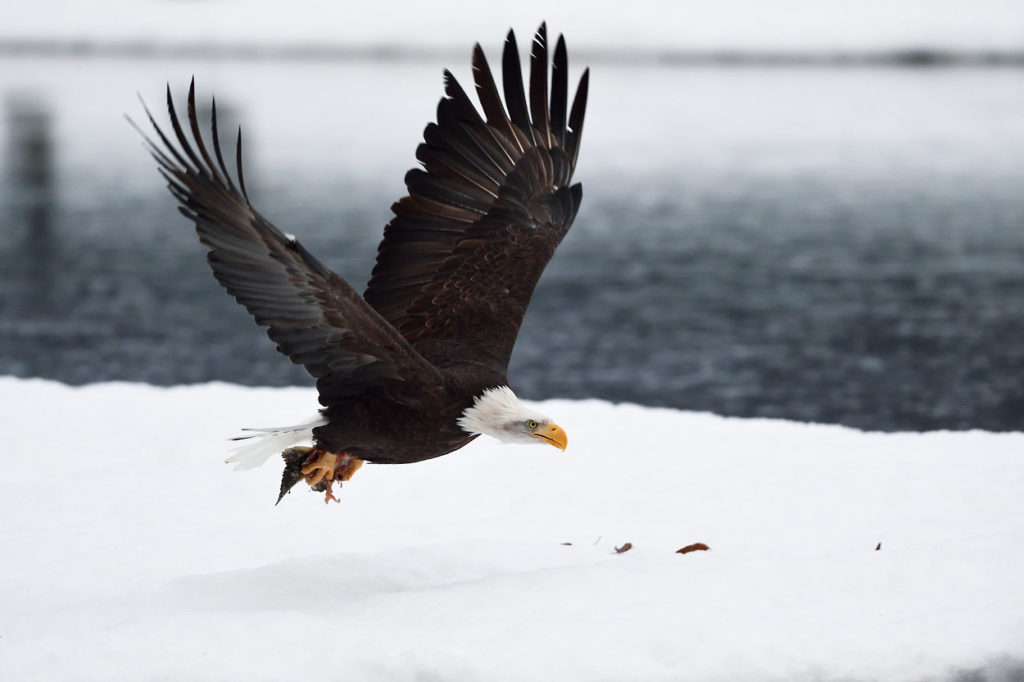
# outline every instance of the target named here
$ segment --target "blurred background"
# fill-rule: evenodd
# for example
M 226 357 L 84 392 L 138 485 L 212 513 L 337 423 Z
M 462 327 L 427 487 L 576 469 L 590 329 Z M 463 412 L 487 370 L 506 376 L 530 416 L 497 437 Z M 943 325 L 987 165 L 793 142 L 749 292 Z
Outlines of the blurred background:
M 494 63 L 508 27 L 516 29 L 522 50 L 542 18 L 568 41 L 572 79 L 591 66 L 590 101 L 577 177 L 586 197 L 578 219 L 535 292 L 513 359 L 511 382 L 524 398 L 599 398 L 736 415 L 828 422 L 882 430 L 969 429 L 1020 430 L 1024 421 L 1024 4 L 989 0 L 630 2 L 515 3 L 515 7 L 469 10 L 454 0 L 373 4 L 207 0 L 128 0 L 3 2 L 0 38 L 0 374 L 57 379 L 71 384 L 115 380 L 171 384 L 220 380 L 252 385 L 311 384 L 303 370 L 289 364 L 209 274 L 202 249 L 124 115 L 143 119 L 137 93 L 162 117 L 165 84 L 182 102 L 193 74 L 201 101 L 216 93 L 223 131 L 242 124 L 246 141 L 246 179 L 255 207 L 361 290 L 425 124 L 433 118 L 445 66 L 468 85 L 470 49 L 479 40 Z

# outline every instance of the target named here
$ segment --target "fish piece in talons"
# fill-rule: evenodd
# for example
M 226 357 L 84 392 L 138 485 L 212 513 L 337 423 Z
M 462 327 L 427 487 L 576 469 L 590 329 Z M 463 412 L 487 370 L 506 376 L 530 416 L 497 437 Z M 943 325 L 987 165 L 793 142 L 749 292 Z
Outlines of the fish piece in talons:
M 326 503 L 331 501 L 340 502 L 339 498 L 333 493 L 333 483 L 338 481 L 339 487 L 343 481 L 349 481 L 365 461 L 345 453 L 333 453 L 307 446 L 298 446 L 287 449 L 281 453 L 285 463 L 278 503 L 297 482 L 304 480 L 316 492 L 324 493 Z
M 316 449 L 308 446 L 297 446 L 288 448 L 281 452 L 285 465 L 282 476 L 279 495 L 276 504 L 281 501 L 294 485 L 305 478 L 302 469 Z
M 327 504 L 332 501 L 340 504 L 340 499 L 334 495 L 332 490 L 332 486 L 330 482 L 328 482 L 325 487 L 325 496 L 324 503 Z

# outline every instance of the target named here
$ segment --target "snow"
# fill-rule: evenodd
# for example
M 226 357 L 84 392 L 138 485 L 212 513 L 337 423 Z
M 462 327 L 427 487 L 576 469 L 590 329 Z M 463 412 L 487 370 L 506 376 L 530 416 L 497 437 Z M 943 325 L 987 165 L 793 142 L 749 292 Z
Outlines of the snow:
M 525 37 L 544 18 L 553 31 L 566 33 L 572 48 L 593 51 L 707 49 L 774 50 L 997 49 L 1018 50 L 1024 40 L 1024 10 L 1017 0 L 724 0 L 635 0 L 627 5 L 617 2 L 522 0 L 488 11 L 468 10 L 460 0 L 437 0 L 433 2 L 341 3 L 330 0 L 306 0 L 290 3 L 243 0 L 192 1 L 144 0 L 40 0 L 16 5 L 9 0 L 0 29 L 0 40 L 60 40 L 90 43 L 124 42 L 150 46 L 310 46 L 385 47 L 390 49 L 464 49 L 472 41 L 496 41 L 511 25 Z
M 548 401 L 535 406 L 567 428 L 570 449 L 502 445 L 482 438 L 453 455 L 411 466 L 365 466 L 341 492 L 339 506 L 301 489 L 275 507 L 279 466 L 236 474 L 222 461 L 239 426 L 298 423 L 316 403 L 312 389 L 254 389 L 221 384 L 159 388 L 125 383 L 74 388 L 47 381 L 0 378 L 8 477 L 0 507 L 0 680 L 270 680 L 318 678 L 356 680 L 854 680 L 1019 679 L 1024 665 L 1024 433 L 880 434 L 829 426 L 741 419 L 590 401 Z M 711 550 L 676 555 L 675 549 L 703 541 Z

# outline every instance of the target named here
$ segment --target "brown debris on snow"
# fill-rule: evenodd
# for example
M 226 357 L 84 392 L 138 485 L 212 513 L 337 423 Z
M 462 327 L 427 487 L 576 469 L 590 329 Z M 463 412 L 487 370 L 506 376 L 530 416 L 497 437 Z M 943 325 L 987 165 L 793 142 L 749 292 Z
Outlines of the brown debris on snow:
M 676 550 L 676 553 L 685 554 L 696 551 L 706 551 L 710 549 L 706 544 L 697 542 L 686 546 Z

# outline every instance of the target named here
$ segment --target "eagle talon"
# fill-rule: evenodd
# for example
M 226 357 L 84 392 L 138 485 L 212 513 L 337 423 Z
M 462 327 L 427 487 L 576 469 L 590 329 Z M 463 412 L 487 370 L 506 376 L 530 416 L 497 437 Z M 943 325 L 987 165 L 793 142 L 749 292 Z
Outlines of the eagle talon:
M 346 459 L 338 469 L 337 473 L 336 480 L 341 481 L 349 481 L 356 472 L 360 469 L 364 462 L 364 460 L 354 457 L 346 455 Z
M 337 463 L 338 455 L 334 453 L 327 452 L 322 450 L 315 450 L 312 454 L 313 460 L 310 461 L 301 468 L 301 472 L 309 485 L 314 486 L 322 482 L 326 482 L 329 488 L 330 482 L 334 480 L 334 474 Z
M 342 481 L 348 481 L 363 464 L 363 460 L 354 457 L 346 453 L 332 453 L 322 450 L 312 450 L 300 471 L 307 484 L 315 491 L 324 493 L 325 504 L 331 501 L 340 502 L 339 498 L 333 494 L 333 483 L 338 482 L 340 488 Z

